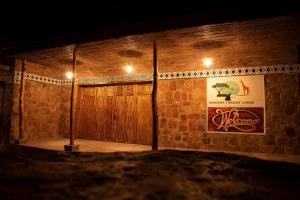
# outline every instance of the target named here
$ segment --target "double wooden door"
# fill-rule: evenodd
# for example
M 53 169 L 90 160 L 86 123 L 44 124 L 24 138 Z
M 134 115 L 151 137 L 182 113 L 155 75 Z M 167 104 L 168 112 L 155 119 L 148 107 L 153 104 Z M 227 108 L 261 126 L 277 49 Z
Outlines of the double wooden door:
M 151 96 L 152 88 L 151 84 L 129 84 L 125 85 L 106 86 L 86 87 L 78 87 L 78 99 L 76 113 L 76 134 L 78 138 L 92 139 L 97 140 L 117 142 L 143 144 L 151 144 L 152 138 L 152 117 Z

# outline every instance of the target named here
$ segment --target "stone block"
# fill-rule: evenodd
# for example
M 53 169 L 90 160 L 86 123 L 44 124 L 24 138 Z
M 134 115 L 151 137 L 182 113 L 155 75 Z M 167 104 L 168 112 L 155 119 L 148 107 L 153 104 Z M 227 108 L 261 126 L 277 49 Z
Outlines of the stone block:
M 295 137 L 296 135 L 295 129 L 291 127 L 287 127 L 286 126 L 285 131 L 286 136 L 291 137 Z
M 176 89 L 176 80 L 171 80 L 169 84 L 169 88 L 171 91 L 175 91 Z
M 190 132 L 191 131 L 197 131 L 198 130 L 197 121 L 195 120 L 189 120 L 188 124 Z
M 183 101 L 187 101 L 188 97 L 188 96 L 187 92 L 183 91 L 181 93 L 181 100 Z
M 188 115 L 188 119 L 195 120 L 197 120 L 201 118 L 201 115 L 197 113 L 193 113 Z
M 181 140 L 181 134 L 177 133 L 175 136 L 175 140 L 177 141 Z
M 167 125 L 167 119 L 165 118 L 161 118 L 160 121 L 160 128 L 165 128 Z
M 166 96 L 165 103 L 168 104 L 173 104 L 174 102 L 173 93 L 169 91 L 166 92 Z
M 179 131 L 187 131 L 188 127 L 186 121 L 181 121 L 179 124 Z
M 187 120 L 187 115 L 185 114 L 181 114 L 180 116 L 180 120 Z
M 175 102 L 180 102 L 181 101 L 181 97 L 180 99 L 181 95 L 179 91 L 176 91 L 174 94 L 174 98 Z
M 174 118 L 178 118 L 179 116 L 178 108 L 173 108 L 172 111 L 172 117 Z
M 169 119 L 168 122 L 168 128 L 173 129 L 175 129 L 177 127 L 178 123 L 177 121 L 173 119 Z

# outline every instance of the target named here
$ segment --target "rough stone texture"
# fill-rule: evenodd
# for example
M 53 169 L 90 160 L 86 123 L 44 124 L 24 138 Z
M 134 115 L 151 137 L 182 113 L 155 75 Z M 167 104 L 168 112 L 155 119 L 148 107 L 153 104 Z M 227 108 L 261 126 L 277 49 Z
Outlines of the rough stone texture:
M 270 75 L 266 76 L 266 108 L 267 130 L 268 135 L 265 139 L 270 142 L 275 144 L 274 151 L 280 153 L 300 153 L 300 86 L 299 88 L 300 75 L 294 74 L 292 75 Z
M 70 129 L 70 106 L 71 90 L 71 86 L 63 86 L 61 87 L 60 100 L 60 112 L 61 110 L 60 117 L 59 126 L 60 134 L 64 136 L 65 137 L 69 137 Z
M 203 140 L 204 134 L 205 119 L 206 101 L 205 97 L 206 89 L 205 79 L 179 79 L 181 80 L 159 81 L 158 86 L 158 105 L 159 127 L 159 142 L 160 146 L 177 147 L 196 148 L 201 140 Z
M 4 102 L 3 109 L 0 118 L 0 144 L 5 144 L 9 143 L 10 137 L 11 119 L 12 115 L 12 111 L 13 93 L 13 84 L 9 83 L 6 83 L 5 85 L 5 89 Z M 1 104 L 2 106 L 2 101 Z
M 68 119 L 69 107 L 70 101 L 67 96 L 70 96 L 69 87 L 64 85 L 64 87 L 57 85 L 44 83 L 25 79 L 25 111 L 24 116 L 25 120 L 24 125 L 24 141 L 35 139 L 50 137 L 56 137 L 65 135 L 68 130 Z M 19 92 L 20 84 L 13 84 L 13 105 L 12 110 L 11 133 L 10 139 L 12 141 L 19 138 Z M 59 78 L 58 75 L 64 73 L 51 68 L 44 67 L 30 62 L 26 62 L 26 73 L 32 73 L 53 78 Z M 16 70 L 20 70 L 20 60 L 16 60 Z
M 159 126 L 159 145 L 167 147 L 176 147 L 217 150 L 256 152 L 300 154 L 300 112 L 299 74 L 282 74 L 280 75 L 265 75 L 265 81 L 266 103 L 266 135 L 261 136 L 248 134 L 242 135 L 240 134 L 206 133 L 206 92 L 205 79 L 160 80 L 158 84 L 158 94 L 159 98 L 158 102 Z

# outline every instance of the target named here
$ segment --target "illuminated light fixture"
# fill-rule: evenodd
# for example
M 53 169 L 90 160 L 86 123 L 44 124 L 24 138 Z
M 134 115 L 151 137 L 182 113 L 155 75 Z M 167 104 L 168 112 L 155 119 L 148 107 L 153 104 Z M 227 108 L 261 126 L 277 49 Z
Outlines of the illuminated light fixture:
M 212 59 L 210 58 L 206 58 L 203 60 L 203 64 L 208 68 L 212 65 Z
M 72 79 L 73 77 L 73 73 L 71 72 L 67 72 L 66 75 L 68 79 Z
M 131 73 L 133 71 L 133 67 L 131 65 L 127 65 L 126 68 L 127 73 Z

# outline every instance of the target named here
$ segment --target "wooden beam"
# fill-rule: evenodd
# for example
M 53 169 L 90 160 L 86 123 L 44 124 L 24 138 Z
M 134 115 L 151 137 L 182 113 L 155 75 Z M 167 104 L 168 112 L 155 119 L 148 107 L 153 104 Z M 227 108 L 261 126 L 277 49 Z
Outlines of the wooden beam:
M 155 39 L 153 42 L 153 80 L 152 99 L 152 104 L 153 122 L 153 126 L 152 143 L 152 150 L 158 150 L 158 125 L 157 106 L 157 70 L 157 47 Z
M 5 109 L 4 111 L 6 100 L 5 102 L 6 94 L 6 84 L 2 82 L 0 82 L 0 87 L 3 87 L 3 92 L 1 105 L 1 109 L 0 124 L 1 129 L 0 130 L 0 144 L 1 144 L 5 143 L 2 141 L 4 141 L 3 137 L 4 139 L 5 130 L 3 121 L 4 117 L 3 118 L 4 114 Z
M 25 80 L 24 76 L 25 72 L 25 61 L 23 58 L 22 62 L 21 77 L 20 83 L 19 98 L 19 140 L 23 139 L 24 135 L 24 102 L 24 98 L 25 84 Z
M 73 75 L 72 79 L 71 94 L 71 99 L 70 116 L 70 145 L 74 145 L 75 126 L 75 109 L 77 93 L 77 89 L 75 85 L 76 75 L 76 63 L 77 47 L 75 44 L 73 51 L 73 62 L 72 71 Z

